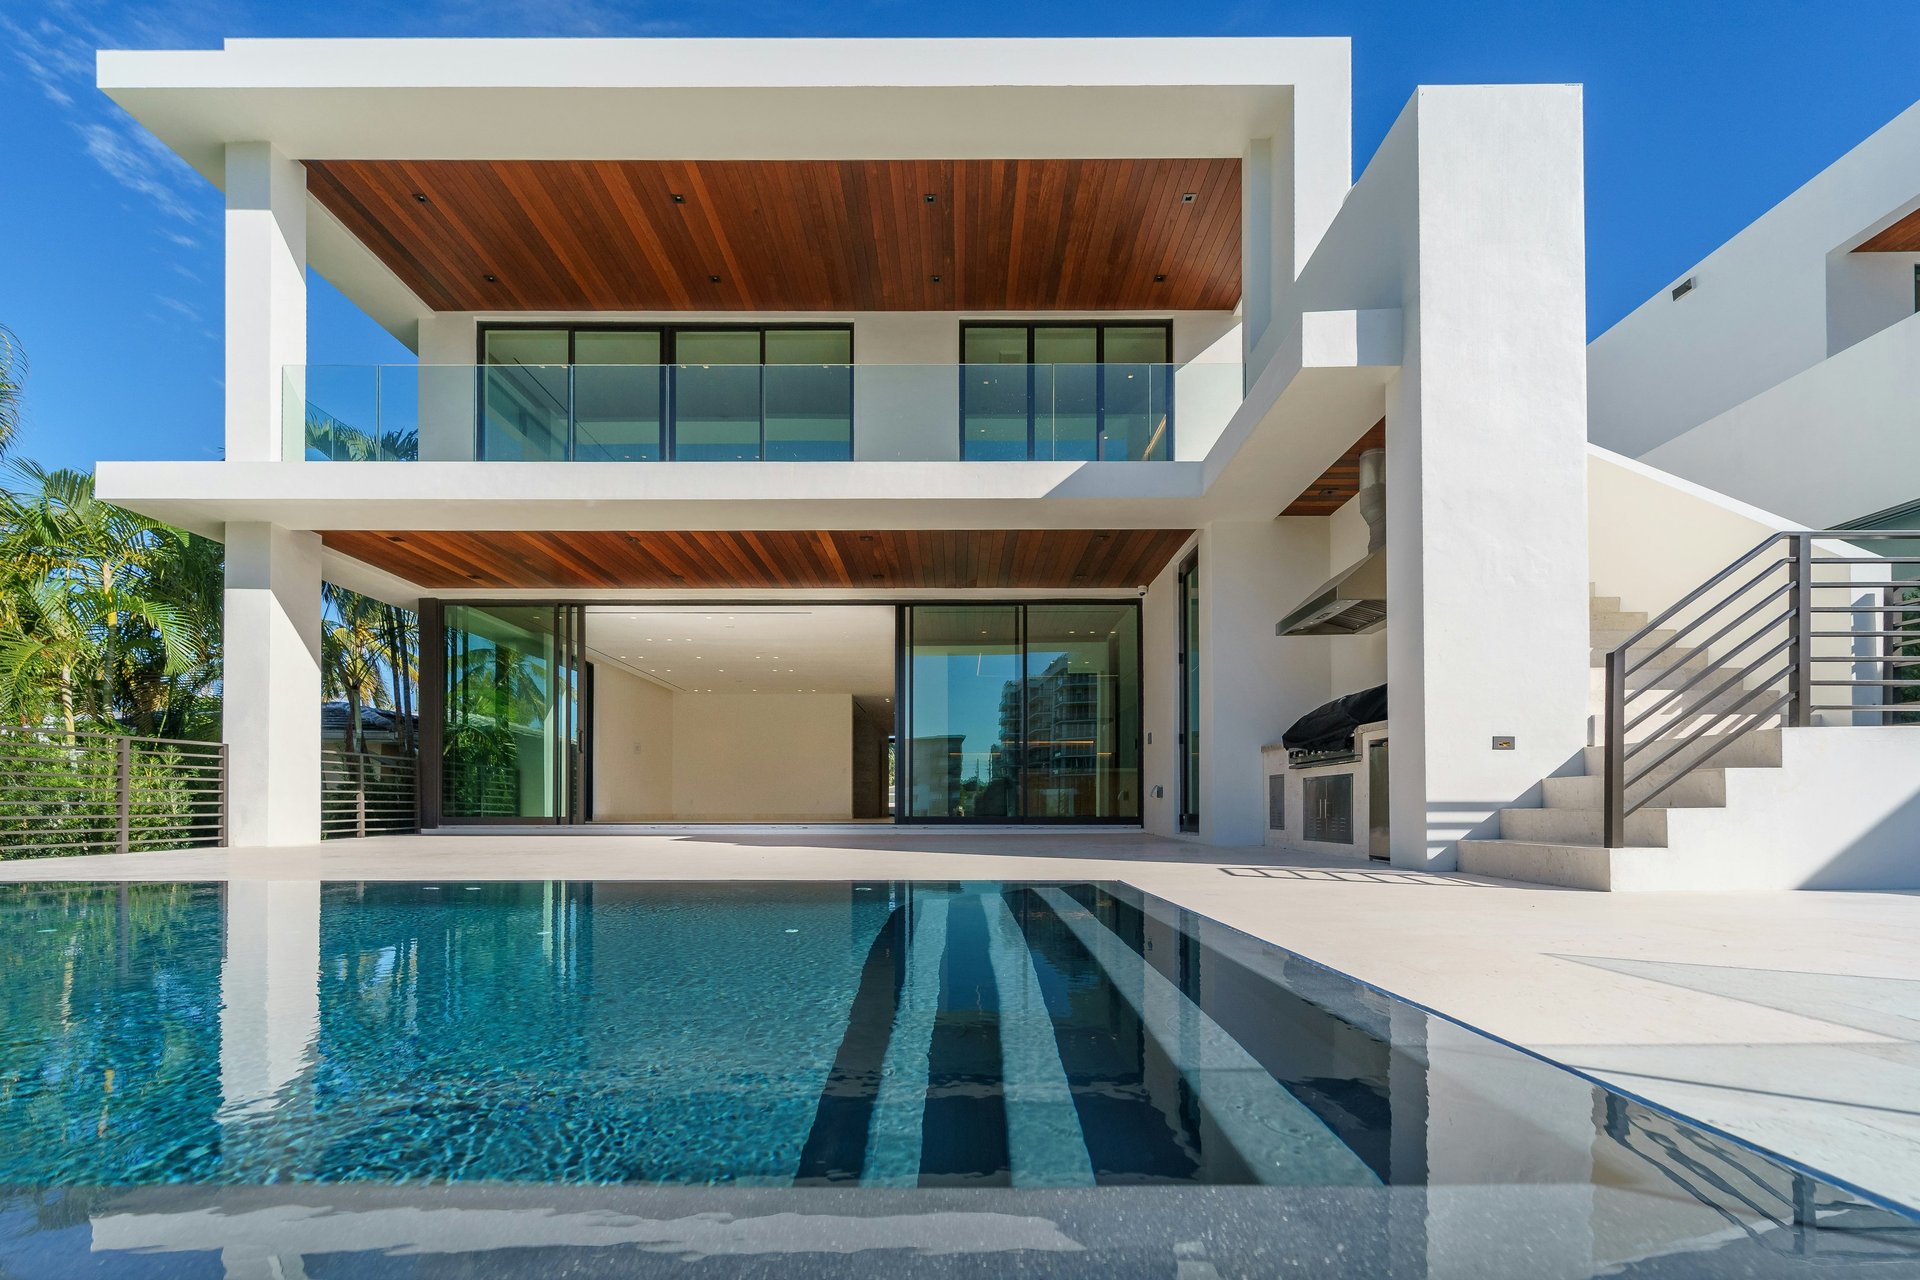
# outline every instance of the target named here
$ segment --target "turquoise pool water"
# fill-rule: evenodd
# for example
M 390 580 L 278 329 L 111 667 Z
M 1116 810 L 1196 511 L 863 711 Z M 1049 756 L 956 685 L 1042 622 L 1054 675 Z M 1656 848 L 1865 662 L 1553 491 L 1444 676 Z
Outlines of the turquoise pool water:
M 1722 1274 L 1653 1267 L 1657 1259 L 1744 1275 L 1795 1274 L 1818 1241 L 1821 1268 L 1909 1266 L 1905 1218 L 1274 948 L 1125 887 L 1099 884 L 445 883 L 19 886 L 0 890 L 0 1188 L 0 1274 L 34 1274 L 76 1248 L 106 1273 L 199 1275 L 208 1258 L 298 1259 L 306 1274 L 407 1274 L 448 1253 L 490 1275 L 540 1263 L 699 1264 L 726 1275 L 769 1262 L 952 1274 L 1175 1274 L 1199 1260 L 1219 1274 L 1433 1274 L 1435 1249 L 1477 1247 L 1475 1274 Z

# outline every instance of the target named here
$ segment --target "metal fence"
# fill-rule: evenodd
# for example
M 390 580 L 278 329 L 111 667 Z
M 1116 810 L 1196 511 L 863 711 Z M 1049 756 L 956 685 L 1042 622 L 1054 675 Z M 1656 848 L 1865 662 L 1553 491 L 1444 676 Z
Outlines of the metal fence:
M 223 744 L 114 734 L 0 726 L 0 859 L 221 846 L 227 842 L 227 754 Z
M 330 839 L 416 833 L 419 828 L 416 760 L 414 756 L 356 752 L 329 746 L 322 749 L 322 839 Z

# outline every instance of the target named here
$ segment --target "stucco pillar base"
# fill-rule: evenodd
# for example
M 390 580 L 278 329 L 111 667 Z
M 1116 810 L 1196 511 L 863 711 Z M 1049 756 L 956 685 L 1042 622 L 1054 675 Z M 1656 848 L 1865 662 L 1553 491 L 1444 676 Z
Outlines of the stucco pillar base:
M 317 842 L 320 834 L 321 588 L 321 543 L 318 534 L 247 522 L 226 526 L 223 734 L 229 753 L 229 835 L 232 846 L 284 846 Z

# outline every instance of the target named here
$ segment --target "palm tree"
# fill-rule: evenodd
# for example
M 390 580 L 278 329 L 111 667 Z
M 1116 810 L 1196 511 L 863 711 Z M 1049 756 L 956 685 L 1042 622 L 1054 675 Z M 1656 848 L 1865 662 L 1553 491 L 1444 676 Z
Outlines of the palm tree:
M 83 710 L 102 719 L 115 719 L 124 676 L 133 655 L 162 678 L 178 675 L 201 660 L 206 622 L 155 589 L 156 575 L 184 552 L 186 534 L 96 499 L 91 477 L 69 470 L 49 470 L 18 459 L 8 467 L 14 480 L 0 491 L 0 688 L 5 714 L 26 724 L 56 715 L 71 739 Z
M 4 325 L 0 325 L 0 456 L 4 455 L 11 447 L 20 426 L 23 389 L 28 367 L 24 351 L 16 335 Z
M 389 635 L 383 606 L 364 596 L 327 585 L 322 590 L 332 618 L 322 625 L 322 680 L 328 696 L 343 696 L 349 705 L 345 747 L 349 751 L 364 751 L 364 735 L 361 722 L 363 705 L 382 709 L 389 705 L 384 669 L 388 666 Z

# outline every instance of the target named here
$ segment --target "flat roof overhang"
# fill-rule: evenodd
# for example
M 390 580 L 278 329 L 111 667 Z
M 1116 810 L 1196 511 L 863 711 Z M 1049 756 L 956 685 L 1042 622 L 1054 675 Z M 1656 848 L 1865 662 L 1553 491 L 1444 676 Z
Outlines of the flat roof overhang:
M 231 40 L 215 51 L 102 51 L 99 87 L 218 187 L 227 143 L 259 140 L 310 166 L 309 263 L 410 347 L 428 310 L 1228 310 L 1240 294 L 1240 162 L 1252 139 L 1274 139 L 1289 166 L 1298 94 L 1347 110 L 1350 56 L 1345 38 L 1250 39 L 840 40 Z M 707 203 L 670 207 L 664 164 L 721 166 L 756 163 L 755 174 L 713 172 Z M 603 172 L 557 173 L 551 166 L 599 162 Z M 903 172 L 864 174 L 848 162 L 893 166 Z M 1025 259 L 1053 255 L 1058 269 L 1039 272 Z M 1175 204 L 1187 190 L 1201 195 L 1199 209 Z
M 1239 158 L 1251 138 L 1275 137 L 1287 121 L 1296 86 L 1346 93 L 1350 43 L 1344 38 L 1258 39 L 666 39 L 232 39 L 215 51 L 101 51 L 97 66 L 99 87 L 215 184 L 223 182 L 223 146 L 232 141 L 270 141 L 286 155 L 306 159 L 957 159 L 1178 156 Z

